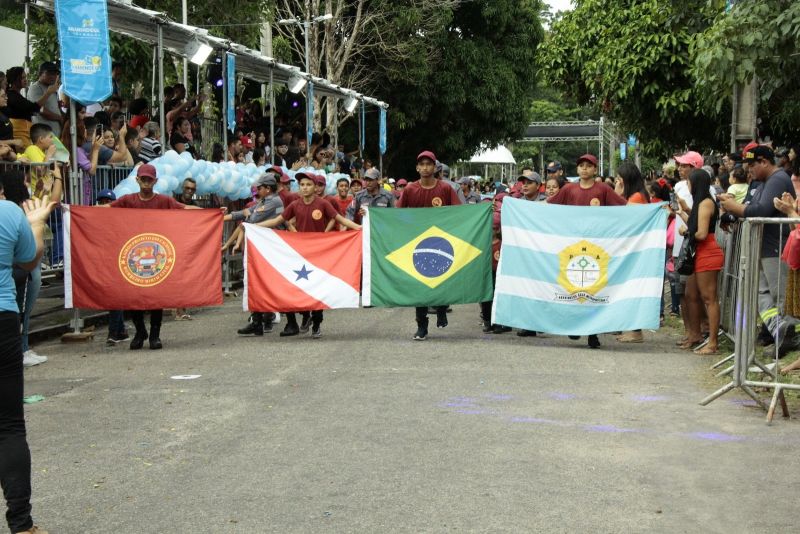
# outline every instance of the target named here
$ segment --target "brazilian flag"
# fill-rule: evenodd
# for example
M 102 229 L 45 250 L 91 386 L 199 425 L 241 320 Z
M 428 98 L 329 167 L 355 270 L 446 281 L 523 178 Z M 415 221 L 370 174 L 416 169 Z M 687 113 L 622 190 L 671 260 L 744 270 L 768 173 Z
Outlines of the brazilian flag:
M 363 305 L 368 306 L 388 307 L 399 306 L 431 306 L 480 302 L 492 300 L 493 292 L 491 276 L 492 206 L 488 203 L 481 204 L 425 208 L 371 208 L 365 220 L 364 237 Z

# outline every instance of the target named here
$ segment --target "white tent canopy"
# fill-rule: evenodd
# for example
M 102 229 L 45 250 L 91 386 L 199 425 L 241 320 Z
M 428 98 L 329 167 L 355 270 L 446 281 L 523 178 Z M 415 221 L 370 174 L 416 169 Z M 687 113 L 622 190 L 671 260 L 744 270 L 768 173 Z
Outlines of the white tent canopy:
M 492 149 L 483 148 L 469 159 L 469 163 L 493 164 L 514 165 L 517 164 L 510 150 L 502 145 Z

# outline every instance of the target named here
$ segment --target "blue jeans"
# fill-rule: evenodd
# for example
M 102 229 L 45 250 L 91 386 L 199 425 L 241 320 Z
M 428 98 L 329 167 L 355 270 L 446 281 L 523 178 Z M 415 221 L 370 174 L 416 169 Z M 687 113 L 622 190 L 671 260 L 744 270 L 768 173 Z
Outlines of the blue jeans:
M 119 310 L 110 310 L 109 313 L 109 325 L 108 327 L 109 335 L 114 334 L 121 335 L 125 330 L 125 326 L 123 316 L 123 311 Z
M 49 253 L 48 259 L 51 266 L 53 266 L 63 261 L 64 252 L 63 251 L 63 218 L 61 208 L 59 207 L 52 211 L 49 218 L 48 225 L 50 227 L 53 237 L 52 244 Z
M 40 265 L 30 272 L 30 277 L 25 286 L 25 291 L 17 291 L 17 304 L 22 314 L 22 322 L 23 324 L 21 342 L 23 353 L 29 350 L 28 340 L 29 324 L 31 313 L 39 294 L 41 286 L 41 267 Z

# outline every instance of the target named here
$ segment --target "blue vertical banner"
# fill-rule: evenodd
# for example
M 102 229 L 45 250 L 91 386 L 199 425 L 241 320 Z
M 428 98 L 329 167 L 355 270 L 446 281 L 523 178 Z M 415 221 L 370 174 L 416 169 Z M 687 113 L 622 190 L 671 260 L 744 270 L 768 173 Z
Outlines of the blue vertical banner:
M 310 80 L 307 85 L 307 93 L 306 97 L 307 101 L 307 115 L 306 120 L 307 126 L 307 130 L 306 134 L 307 138 L 307 145 L 310 150 L 311 144 L 311 139 L 313 135 L 314 119 L 314 89 L 313 84 Z
M 387 144 L 386 133 L 386 109 L 381 106 L 379 113 L 379 146 L 380 154 L 382 155 L 386 153 Z
M 620 143 L 620 149 L 619 147 L 620 153 L 620 160 L 625 161 L 627 157 L 627 147 L 626 143 Z
M 235 55 L 230 53 L 226 53 L 227 73 L 226 71 L 227 97 L 227 128 L 231 131 L 235 131 L 236 121 L 236 108 L 235 104 L 236 90 L 236 68 Z
M 90 103 L 102 101 L 112 94 L 111 65 L 107 9 L 106 0 L 56 0 L 55 5 L 58 39 L 61 52 L 61 73 L 65 93 L 76 101 Z
M 365 104 L 363 100 L 361 100 L 360 125 L 360 130 L 362 133 L 360 140 L 360 149 L 362 152 L 365 148 L 366 127 L 365 114 Z

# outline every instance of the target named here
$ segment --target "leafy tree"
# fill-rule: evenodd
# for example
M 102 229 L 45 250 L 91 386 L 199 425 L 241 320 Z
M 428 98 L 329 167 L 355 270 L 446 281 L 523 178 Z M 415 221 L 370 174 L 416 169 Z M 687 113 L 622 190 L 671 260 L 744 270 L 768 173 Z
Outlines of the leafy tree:
M 540 65 L 557 84 L 580 104 L 587 104 L 616 122 L 626 131 L 635 132 L 642 141 L 644 150 L 651 153 L 663 153 L 689 145 L 703 148 L 720 144 L 726 129 L 716 120 L 717 114 L 703 112 L 690 70 L 692 63 L 692 47 L 696 36 L 714 23 L 722 8 L 722 3 L 714 0 L 576 0 L 574 9 L 555 22 L 541 50 Z
M 417 36 L 431 52 L 420 61 L 409 60 L 408 68 L 397 68 L 378 76 L 373 81 L 377 95 L 390 104 L 389 127 L 390 166 L 393 172 L 414 176 L 413 167 L 416 154 L 426 148 L 433 149 L 442 161 L 451 162 L 471 156 L 482 143 L 494 145 L 518 138 L 528 123 L 529 113 L 526 103 L 530 101 L 535 89 L 535 50 L 543 35 L 539 14 L 542 6 L 540 0 L 498 0 L 491 2 L 461 2 L 452 12 L 452 17 L 445 31 L 431 36 Z
M 800 63 L 800 2 L 784 0 L 754 0 L 738 3 L 697 38 L 692 72 L 701 95 L 708 106 L 720 111 L 722 103 L 730 101 L 733 86 L 737 84 L 749 83 L 757 76 L 761 103 L 759 115 L 767 121 L 778 139 L 800 140 L 800 85 L 797 80 Z

